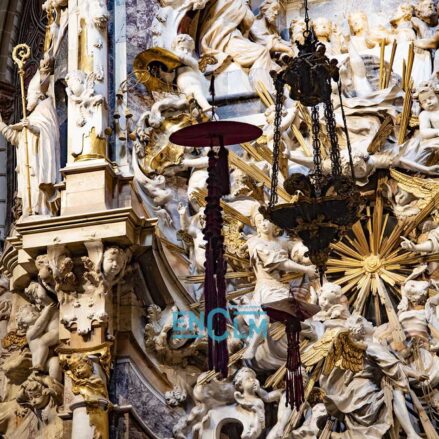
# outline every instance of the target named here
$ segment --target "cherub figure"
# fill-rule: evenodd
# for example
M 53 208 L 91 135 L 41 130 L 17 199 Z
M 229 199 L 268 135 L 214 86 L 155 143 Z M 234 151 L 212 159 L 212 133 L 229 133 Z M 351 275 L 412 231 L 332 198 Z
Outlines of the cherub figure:
M 256 376 L 255 371 L 247 367 L 243 367 L 236 374 L 233 381 L 235 388 L 234 397 L 239 406 L 252 414 L 255 420 L 249 422 L 244 425 L 244 430 L 241 437 L 248 439 L 258 438 L 265 427 L 265 412 L 264 403 L 279 401 L 282 394 L 282 390 L 276 390 L 268 392 L 261 388 L 259 381 Z
M 205 96 L 206 81 L 203 74 L 200 70 L 198 61 L 195 57 L 195 43 L 191 36 L 186 34 L 178 34 L 175 38 L 172 44 L 172 48 L 184 66 L 177 68 L 177 86 L 188 98 L 193 96 L 195 100 L 203 111 L 207 112 L 211 111 L 212 107 L 207 100 Z
M 59 340 L 58 317 L 57 303 L 50 302 L 39 312 L 36 306 L 29 304 L 20 306 L 16 317 L 19 330 L 26 332 L 26 337 L 32 356 L 32 366 L 34 370 L 42 372 L 48 372 L 51 377 L 60 381 L 61 379 L 58 358 L 57 356 L 49 357 L 50 348 L 58 344 Z
M 430 83 L 423 83 L 418 91 L 419 102 L 422 109 L 421 113 L 419 115 L 419 129 L 420 135 L 423 140 L 422 146 L 432 146 L 432 142 L 435 145 L 439 143 L 439 99 Z
M 348 302 L 346 296 L 344 295 L 340 286 L 326 281 L 317 292 L 318 298 L 318 304 L 322 310 L 313 316 L 313 320 L 322 321 L 327 328 L 340 326 L 344 325 L 345 321 L 349 318 L 350 314 L 348 306 Z
M 122 248 L 114 246 L 106 248 L 103 254 L 102 265 L 102 271 L 104 278 L 109 285 L 113 285 L 123 276 L 128 259 L 127 254 Z

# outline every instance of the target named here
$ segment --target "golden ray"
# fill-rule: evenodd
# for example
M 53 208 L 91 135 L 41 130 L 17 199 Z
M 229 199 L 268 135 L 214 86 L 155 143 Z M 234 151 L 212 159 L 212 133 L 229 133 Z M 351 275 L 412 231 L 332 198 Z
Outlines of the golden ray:
M 341 286 L 343 293 L 347 295 L 350 306 L 357 312 L 363 313 L 370 309 L 367 305 L 369 300 L 373 300 L 375 319 L 383 321 L 379 304 L 383 305 L 389 321 L 394 321 L 396 314 L 387 289 L 399 297 L 397 287 L 404 282 L 409 273 L 418 265 L 433 260 L 439 260 L 439 255 L 416 255 L 400 247 L 401 236 L 407 237 L 433 210 L 439 203 L 439 193 L 434 195 L 430 201 L 426 204 L 416 217 L 399 223 L 388 213 L 384 213 L 384 201 L 381 196 L 381 188 L 388 178 L 380 178 L 378 182 L 377 194 L 374 206 L 367 208 L 367 218 L 358 221 L 353 227 L 350 236 L 345 236 L 343 240 L 333 245 L 333 253 L 327 264 L 327 272 L 329 280 Z M 392 217 L 395 226 L 390 223 Z

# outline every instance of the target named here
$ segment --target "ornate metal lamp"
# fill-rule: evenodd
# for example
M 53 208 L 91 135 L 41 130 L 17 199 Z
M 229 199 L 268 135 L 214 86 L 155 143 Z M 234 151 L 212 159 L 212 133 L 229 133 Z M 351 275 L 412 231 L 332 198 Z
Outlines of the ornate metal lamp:
M 351 174 L 346 176 L 342 174 L 340 151 L 336 130 L 336 125 L 331 96 L 332 89 L 331 81 L 337 82 L 341 101 L 341 86 L 339 80 L 339 70 L 335 59 L 330 60 L 325 54 L 325 46 L 317 40 L 310 29 L 307 0 L 305 0 L 305 18 L 304 45 L 297 43 L 299 51 L 298 56 L 293 58 L 284 58 L 284 67 L 278 72 L 272 72 L 276 91 L 276 104 L 272 178 L 269 205 L 262 212 L 270 221 L 292 234 L 299 236 L 308 248 L 310 260 L 318 267 L 322 277 L 329 255 L 331 243 L 339 241 L 358 219 L 360 208 L 360 197 L 356 188 L 354 171 L 351 154 L 351 149 L 343 106 L 341 108 L 350 162 Z M 279 154 L 281 138 L 280 127 L 285 84 L 290 87 L 290 97 L 311 108 L 314 170 L 308 177 L 298 173 L 291 175 L 284 183 L 285 190 L 292 195 L 299 194 L 298 202 L 276 205 L 278 200 L 277 193 L 279 162 Z M 329 143 L 329 155 L 331 163 L 331 173 L 327 176 L 323 175 L 320 133 L 319 104 L 323 104 Z
M 255 126 L 246 123 L 230 121 L 211 121 L 183 128 L 170 136 L 171 142 L 184 146 L 201 147 L 209 147 L 208 158 L 208 171 L 206 204 L 205 211 L 206 225 L 203 231 L 206 244 L 205 279 L 204 284 L 205 308 L 205 320 L 209 319 L 211 312 L 215 309 L 212 324 L 214 338 L 209 333 L 208 340 L 208 357 L 209 369 L 218 372 L 225 378 L 228 373 L 228 362 L 226 314 L 217 311 L 222 310 L 226 311 L 226 284 L 225 280 L 226 264 L 224 257 L 224 238 L 222 234 L 222 209 L 220 205 L 221 197 L 230 193 L 228 158 L 228 152 L 225 146 L 252 141 L 261 136 L 262 130 Z M 211 91 L 214 98 L 213 84 L 212 83 Z

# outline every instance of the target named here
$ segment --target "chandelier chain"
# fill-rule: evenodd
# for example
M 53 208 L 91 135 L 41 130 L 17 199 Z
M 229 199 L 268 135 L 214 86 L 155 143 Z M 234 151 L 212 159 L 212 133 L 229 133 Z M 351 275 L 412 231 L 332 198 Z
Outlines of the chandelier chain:
M 311 111 L 312 127 L 313 158 L 314 165 L 313 178 L 316 194 L 316 195 L 320 195 L 321 190 L 322 186 L 323 175 L 322 168 L 321 143 L 319 135 L 320 134 L 319 111 L 319 106 L 314 106 Z
M 341 165 L 341 161 L 340 152 L 336 130 L 336 123 L 334 115 L 333 105 L 331 100 L 327 99 L 324 103 L 324 113 L 327 125 L 327 130 L 329 137 L 331 145 L 330 153 L 332 176 L 337 177 L 342 174 Z
M 306 0 L 304 0 L 305 17 L 304 22 L 305 20 L 306 29 L 303 33 L 303 34 L 305 37 L 306 38 L 309 34 L 310 36 L 310 27 L 309 25 L 310 21 L 309 14 L 308 1 Z
M 274 82 L 276 91 L 275 102 L 274 134 L 273 135 L 273 162 L 271 180 L 271 185 L 269 205 L 269 209 L 272 209 L 276 204 L 278 200 L 277 188 L 278 184 L 279 162 L 279 158 L 281 138 L 281 133 L 280 128 L 282 117 L 282 110 L 284 99 L 283 91 L 284 83 L 280 78 L 276 77 Z

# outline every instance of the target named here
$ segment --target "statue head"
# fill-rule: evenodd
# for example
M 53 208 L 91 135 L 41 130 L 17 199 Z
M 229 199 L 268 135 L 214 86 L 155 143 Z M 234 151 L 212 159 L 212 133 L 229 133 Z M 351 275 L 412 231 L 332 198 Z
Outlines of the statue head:
M 367 31 L 369 27 L 368 22 L 368 18 L 365 12 L 359 11 L 358 12 L 354 12 L 349 14 L 348 17 L 348 23 L 350 28 L 351 34 L 356 35 L 361 33 Z
M 420 88 L 418 95 L 419 102 L 422 109 L 428 111 L 435 111 L 439 110 L 439 100 L 435 92 L 431 86 L 425 86 Z
M 397 190 L 397 191 L 395 195 L 395 201 L 398 206 L 405 206 L 409 204 L 415 199 L 414 195 L 400 187 L 398 183 Z
M 402 285 L 401 292 L 402 298 L 401 302 L 397 308 L 401 311 L 407 310 L 410 305 L 424 305 L 428 297 L 428 291 L 430 284 L 428 281 L 409 280 Z
M 414 7 L 414 11 L 416 16 L 420 19 L 432 26 L 436 26 L 438 22 L 438 12 L 434 0 L 420 0 Z
M 319 291 L 318 298 L 318 303 L 322 310 L 325 311 L 329 310 L 331 307 L 340 303 L 343 296 L 342 289 L 339 285 L 332 283 L 328 282 L 323 284 Z
M 41 89 L 40 78 L 40 73 L 38 69 L 37 71 L 31 80 L 28 87 L 27 96 L 27 103 L 26 108 L 28 112 L 32 112 L 38 104 L 40 100 L 44 99 L 45 96 Z
M 259 212 L 256 212 L 253 217 L 253 222 L 257 232 L 258 236 L 263 237 L 270 238 L 274 237 L 275 233 L 275 226 L 268 220 Z
M 235 387 L 239 392 L 244 393 L 251 393 L 253 394 L 258 392 L 260 387 L 260 383 L 257 379 L 255 371 L 253 369 L 246 367 L 242 367 L 236 374 L 233 381 Z
M 373 324 L 360 315 L 355 314 L 350 316 L 347 320 L 346 323 L 347 328 L 350 329 L 353 338 L 358 341 L 364 340 L 367 335 L 372 335 L 374 331 Z
M 324 17 L 320 17 L 314 20 L 313 19 L 312 27 L 314 31 L 314 33 L 317 38 L 330 38 L 332 31 L 332 22 L 328 19 Z
M 369 154 L 364 151 L 352 151 L 352 160 L 354 168 L 355 176 L 360 179 L 368 177 L 370 173 L 370 170 L 368 164 Z M 341 159 L 342 171 L 344 175 L 349 176 L 351 175 L 351 167 L 349 158 L 347 150 L 343 150 L 341 153 Z
M 278 0 L 264 0 L 260 7 L 260 15 L 264 16 L 268 23 L 270 24 L 274 24 L 280 12 L 281 8 L 280 4 Z
M 186 34 L 178 34 L 175 38 L 172 43 L 172 49 L 174 50 L 181 51 L 189 53 L 193 53 L 195 49 L 195 43 L 193 39 L 190 35 Z
M 392 19 L 390 20 L 390 24 L 393 26 L 397 26 L 399 22 L 404 21 L 410 21 L 413 15 L 413 7 L 414 6 L 409 3 L 402 3 L 398 5 L 396 12 Z
M 94 373 L 92 360 L 85 354 L 73 353 L 67 360 L 67 365 L 75 379 L 79 379 L 80 380 L 90 378 Z
M 295 44 L 297 42 L 301 44 L 305 43 L 304 42 L 304 38 L 303 34 L 306 29 L 306 25 L 304 20 L 302 19 L 293 19 L 290 23 L 289 31 L 291 44 Z
M 53 272 L 51 268 L 49 263 L 49 259 L 47 254 L 43 255 L 36 256 L 35 264 L 38 270 L 38 277 L 44 285 L 54 288 L 54 283 Z
M 34 324 L 37 319 L 38 319 L 39 313 L 35 306 L 28 304 L 20 306 L 16 314 L 16 320 L 18 328 L 22 330 L 27 330 L 30 326 Z
M 127 261 L 127 257 L 125 251 L 118 247 L 110 247 L 105 250 L 103 255 L 102 268 L 103 273 L 106 279 L 111 282 L 117 278 L 121 273 L 124 269 Z

